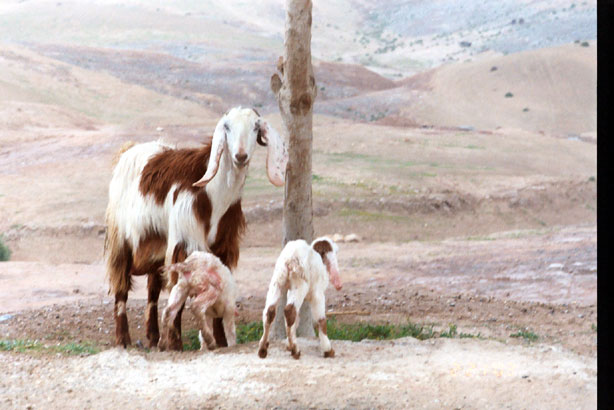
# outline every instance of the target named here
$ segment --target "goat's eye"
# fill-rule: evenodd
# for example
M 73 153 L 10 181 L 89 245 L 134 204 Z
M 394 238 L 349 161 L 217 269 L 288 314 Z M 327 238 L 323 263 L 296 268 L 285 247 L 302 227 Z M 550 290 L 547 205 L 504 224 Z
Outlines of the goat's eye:
M 258 126 L 257 126 L 254 131 L 257 132 L 257 143 L 262 146 L 267 146 L 267 140 L 265 136 L 263 136 L 263 133 L 262 129 Z
M 229 127 L 227 123 L 225 123 L 224 125 L 224 129 L 227 133 L 228 132 L 230 131 Z

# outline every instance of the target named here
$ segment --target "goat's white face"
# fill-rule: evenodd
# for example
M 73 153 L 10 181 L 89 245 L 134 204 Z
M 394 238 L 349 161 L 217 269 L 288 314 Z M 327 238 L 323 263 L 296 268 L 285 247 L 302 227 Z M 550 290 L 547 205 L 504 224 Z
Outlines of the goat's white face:
M 230 161 L 233 167 L 238 170 L 243 169 L 248 165 L 257 144 L 267 147 L 267 174 L 271 183 L 277 186 L 283 186 L 288 156 L 283 138 L 253 109 L 244 109 L 239 106 L 228 111 L 219 121 L 214 132 L 211 149 L 211 154 L 206 173 L 194 186 L 202 187 L 216 175 L 222 155 L 226 149 L 226 159 Z
M 228 148 L 228 154 L 235 168 L 242 168 L 248 164 L 259 139 L 261 145 L 266 146 L 258 137 L 261 128 L 260 119 L 256 112 L 250 109 L 238 109 L 234 108 L 224 116 L 224 130 L 226 134 L 226 141 Z

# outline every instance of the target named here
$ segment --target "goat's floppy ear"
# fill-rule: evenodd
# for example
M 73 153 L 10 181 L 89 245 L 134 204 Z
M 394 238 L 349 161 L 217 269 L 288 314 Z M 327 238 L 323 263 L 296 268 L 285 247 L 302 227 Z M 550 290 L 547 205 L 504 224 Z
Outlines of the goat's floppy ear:
M 198 181 L 192 184 L 193 186 L 202 187 L 206 185 L 216 174 L 218 170 L 221 157 L 226 141 L 225 116 L 218 122 L 212 140 L 209 161 L 205 175 Z
M 267 161 L 266 159 L 267 176 L 272 184 L 279 187 L 284 185 L 286 167 L 288 160 L 288 155 L 285 143 L 281 135 L 271 126 L 264 119 L 260 118 L 260 128 L 258 138 L 262 142 L 261 145 L 267 145 Z
M 338 264 L 336 256 L 337 250 L 336 245 L 326 238 L 320 237 L 312 242 L 311 246 L 321 257 L 329 274 L 329 278 L 336 290 L 341 290 L 342 286 L 341 280 L 339 274 Z

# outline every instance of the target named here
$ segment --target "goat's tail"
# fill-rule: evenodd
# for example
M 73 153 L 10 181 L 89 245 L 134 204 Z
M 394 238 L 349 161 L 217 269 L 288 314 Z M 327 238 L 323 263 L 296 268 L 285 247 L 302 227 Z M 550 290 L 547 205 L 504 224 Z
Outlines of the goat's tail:
M 104 246 L 104 253 L 107 257 L 107 274 L 110 286 L 109 293 L 116 295 L 119 293 L 128 293 L 132 287 L 131 269 L 133 260 L 131 247 L 125 239 L 120 239 L 119 232 L 113 216 L 113 213 L 107 210 L 106 220 L 107 224 Z
M 120 148 L 114 156 L 112 160 L 112 166 L 115 167 L 119 161 L 120 158 L 122 154 L 137 144 L 136 142 L 132 141 L 126 141 Z

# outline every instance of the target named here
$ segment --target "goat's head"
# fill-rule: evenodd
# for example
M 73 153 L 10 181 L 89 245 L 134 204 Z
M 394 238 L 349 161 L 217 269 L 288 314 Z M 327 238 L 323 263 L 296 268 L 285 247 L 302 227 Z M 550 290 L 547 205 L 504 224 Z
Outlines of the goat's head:
M 288 156 L 284 141 L 280 134 L 254 110 L 235 107 L 226 113 L 219 121 L 213 135 L 210 158 L 206 173 L 199 181 L 195 182 L 194 186 L 202 187 L 208 183 L 216 174 L 225 149 L 227 149 L 226 155 L 235 169 L 242 169 L 247 167 L 254 151 L 256 144 L 267 146 L 267 156 L 266 165 L 268 178 L 273 185 L 283 187 Z
M 327 237 L 319 237 L 312 242 L 311 246 L 321 257 L 328 272 L 330 280 L 336 290 L 341 290 L 342 286 L 341 280 L 339 274 L 337 259 L 338 245 Z

